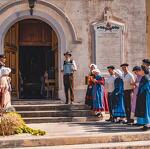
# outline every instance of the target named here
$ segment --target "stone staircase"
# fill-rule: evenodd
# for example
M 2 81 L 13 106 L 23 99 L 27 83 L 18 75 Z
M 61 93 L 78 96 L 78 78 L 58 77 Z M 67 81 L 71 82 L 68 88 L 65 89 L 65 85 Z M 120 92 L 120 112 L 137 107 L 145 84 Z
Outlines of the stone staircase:
M 89 130 L 87 128 L 86 124 L 81 124 L 82 126 L 83 127 L 79 126 L 77 127 L 76 125 L 71 128 L 74 130 L 68 132 L 64 126 L 60 123 L 59 127 L 63 127 L 61 128 L 64 129 L 63 133 L 59 131 L 59 133 L 56 133 L 57 129 L 61 129 L 57 127 L 58 126 L 57 124 L 55 130 L 51 130 L 51 133 L 50 133 L 45 136 L 36 136 L 24 135 L 20 135 L 5 137 L 0 137 L 0 148 L 5 149 L 3 148 L 11 149 L 15 148 L 16 149 L 65 149 L 150 149 L 150 132 L 140 132 L 133 130 L 129 132 L 125 132 L 126 128 L 128 131 L 128 129 L 125 125 L 125 129 L 122 132 L 119 125 L 114 128 L 120 130 L 120 132 L 115 131 L 115 133 L 111 130 L 115 129 L 112 127 L 113 129 L 108 131 L 106 126 L 104 126 L 105 122 L 103 122 L 98 123 L 100 128 L 96 131 L 91 132 L 90 131 L 91 125 L 96 125 L 92 123 L 87 124 L 89 125 Z M 101 128 L 105 130 L 101 131 L 100 131 Z M 78 132 L 74 133 L 76 130 Z M 88 130 L 90 133 L 87 133 Z M 51 123 L 50 125 L 47 126 L 51 126 Z M 69 126 L 67 127 L 70 127 L 70 123 Z
M 89 107 L 85 105 L 81 104 L 70 105 L 66 105 L 59 102 L 41 101 L 13 101 L 13 104 L 17 111 L 17 112 L 21 114 L 23 118 L 28 124 L 32 128 L 44 130 L 47 132 L 45 136 L 34 136 L 27 134 L 23 134 L 11 136 L 4 137 L 0 136 L 0 149 L 14 149 L 12 148 L 19 149 L 150 149 L 150 131 L 142 132 L 139 127 L 131 126 L 120 124 L 115 124 L 103 121 L 99 121 L 99 119 L 95 118 Z
M 48 101 L 44 101 L 42 104 L 42 101 L 19 101 L 15 101 L 14 100 L 13 105 L 18 113 L 22 116 L 26 123 L 40 123 L 59 122 L 83 122 L 92 120 L 98 118 L 94 118 L 92 113 L 89 107 L 85 105 L 81 104 L 69 105 L 58 103 L 51 103 Z

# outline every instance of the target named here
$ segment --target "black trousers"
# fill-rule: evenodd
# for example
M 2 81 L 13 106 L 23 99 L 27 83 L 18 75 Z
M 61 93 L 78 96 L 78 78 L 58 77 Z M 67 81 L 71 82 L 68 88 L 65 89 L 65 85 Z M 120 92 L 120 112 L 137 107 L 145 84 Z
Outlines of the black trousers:
M 110 117 L 112 117 L 112 107 L 111 94 L 113 94 L 108 92 L 108 103 L 109 109 Z
M 124 99 L 125 109 L 127 120 L 128 121 L 132 120 L 130 119 L 131 115 L 131 95 L 133 91 L 134 90 L 124 90 Z
M 70 92 L 70 100 L 73 101 L 74 101 L 74 78 L 73 74 L 69 74 L 71 75 L 64 75 L 63 78 L 65 92 L 66 100 L 67 104 L 69 101 L 69 90 Z

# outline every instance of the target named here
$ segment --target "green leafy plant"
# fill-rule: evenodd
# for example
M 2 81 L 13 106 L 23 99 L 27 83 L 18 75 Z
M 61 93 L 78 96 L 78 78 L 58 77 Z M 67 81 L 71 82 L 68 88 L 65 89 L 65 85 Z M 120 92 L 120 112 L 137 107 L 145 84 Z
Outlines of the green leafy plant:
M 28 133 L 34 135 L 45 135 L 46 133 L 46 132 L 39 129 L 35 130 L 37 129 L 33 129 L 27 126 L 21 116 L 21 115 L 15 112 L 8 112 L 6 113 L 5 113 L 1 116 L 0 121 L 0 135 L 4 135 L 2 136 L 9 135 L 20 134 L 24 133 Z

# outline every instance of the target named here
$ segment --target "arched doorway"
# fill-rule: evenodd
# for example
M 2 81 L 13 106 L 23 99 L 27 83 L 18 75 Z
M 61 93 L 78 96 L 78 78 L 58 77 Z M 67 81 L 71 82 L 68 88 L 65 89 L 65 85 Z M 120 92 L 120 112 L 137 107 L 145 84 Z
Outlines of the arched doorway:
M 7 61 L 6 65 L 12 68 L 11 79 L 12 77 L 12 83 L 13 95 L 14 95 L 20 98 L 30 98 L 35 99 L 40 98 L 44 98 L 46 97 L 46 93 L 43 89 L 43 85 L 45 86 L 43 79 L 43 77 L 46 71 L 48 72 L 48 78 L 50 82 L 50 84 L 54 89 L 53 94 L 53 98 L 57 98 L 58 96 L 58 40 L 55 31 L 46 23 L 40 20 L 36 19 L 26 19 L 19 21 L 12 26 L 11 27 L 8 31 L 5 36 L 4 43 L 4 48 L 6 55 Z
M 38 19 L 43 21 L 52 27 L 56 34 L 57 34 L 58 42 L 58 71 L 58 92 L 58 98 L 62 100 L 65 100 L 63 85 L 63 80 L 61 70 L 61 66 L 63 62 L 64 57 L 63 54 L 67 50 L 73 45 L 81 43 L 81 39 L 77 36 L 77 33 L 73 24 L 67 15 L 57 6 L 48 2 L 42 0 L 38 0 L 38 4 L 36 4 L 36 9 L 34 9 L 34 12 L 32 16 L 30 15 L 28 6 L 26 1 L 11 1 L 0 10 L 1 15 L 0 16 L 0 53 L 3 54 L 5 49 L 4 46 L 4 39 L 8 30 L 12 25 L 21 20 L 28 19 Z

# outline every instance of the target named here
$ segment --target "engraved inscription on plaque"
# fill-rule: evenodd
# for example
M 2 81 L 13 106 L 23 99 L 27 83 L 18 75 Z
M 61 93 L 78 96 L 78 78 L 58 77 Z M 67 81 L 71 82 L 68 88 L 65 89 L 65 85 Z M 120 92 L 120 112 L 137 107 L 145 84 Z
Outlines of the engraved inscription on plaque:
M 106 72 L 107 70 L 107 66 L 109 65 L 113 65 L 117 67 L 119 67 L 122 62 L 123 54 L 123 31 L 122 26 L 116 25 L 117 24 L 103 23 L 99 23 L 95 25 L 94 24 L 95 38 L 95 50 L 96 64 L 97 64 L 99 69 L 103 72 Z

